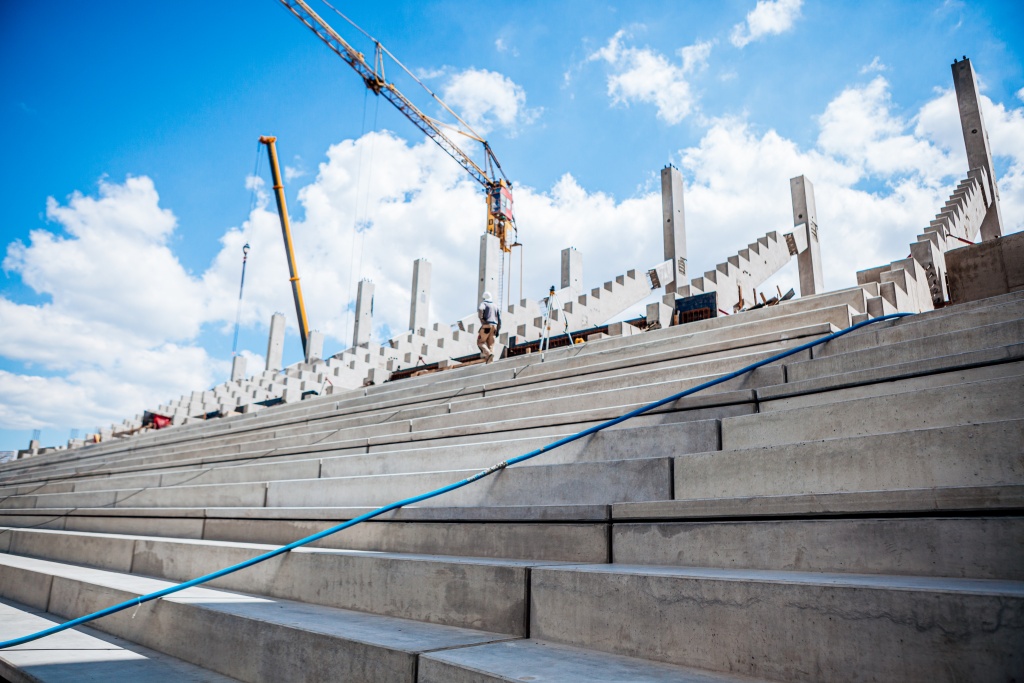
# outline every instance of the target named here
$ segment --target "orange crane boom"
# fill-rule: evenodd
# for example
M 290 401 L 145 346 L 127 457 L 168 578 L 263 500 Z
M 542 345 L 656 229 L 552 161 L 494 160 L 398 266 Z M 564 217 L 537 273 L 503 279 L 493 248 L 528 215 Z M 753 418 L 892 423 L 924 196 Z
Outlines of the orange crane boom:
M 309 330 L 299 277 L 291 238 L 290 225 L 276 149 L 276 136 L 261 136 L 258 141 L 267 146 L 273 184 L 282 230 L 296 310 L 297 318 L 304 356 L 307 356 L 307 349 Z

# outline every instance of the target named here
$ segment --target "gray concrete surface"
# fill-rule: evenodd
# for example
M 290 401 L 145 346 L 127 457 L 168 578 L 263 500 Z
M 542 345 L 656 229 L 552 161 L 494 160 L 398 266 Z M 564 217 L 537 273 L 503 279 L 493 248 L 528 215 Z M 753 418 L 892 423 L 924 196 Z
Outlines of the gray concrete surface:
M 848 681 L 852 671 L 865 680 L 921 681 L 1008 680 L 1024 675 L 1024 583 L 983 580 L 617 565 L 597 565 L 582 567 L 534 569 L 532 577 L 530 634 L 533 638 L 680 665 L 790 681 Z

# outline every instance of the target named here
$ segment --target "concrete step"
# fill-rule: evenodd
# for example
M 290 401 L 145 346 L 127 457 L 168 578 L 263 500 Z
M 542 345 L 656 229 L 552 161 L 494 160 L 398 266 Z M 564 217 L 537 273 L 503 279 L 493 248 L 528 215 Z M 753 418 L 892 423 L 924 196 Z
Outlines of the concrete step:
M 509 639 L 507 635 L 433 624 L 205 588 L 197 587 L 91 622 L 99 629 L 245 682 L 272 681 L 347 680 L 414 683 L 419 654 Z M 0 595 L 65 618 L 72 618 L 173 585 L 162 580 L 11 555 L 0 555 Z
M 764 413 L 875 397 L 881 400 L 899 400 L 899 396 L 919 392 L 933 392 L 956 386 L 980 382 L 1004 380 L 1024 375 L 1024 359 L 1014 360 L 1024 347 L 1022 343 L 1014 346 L 919 361 L 823 378 L 760 388 L 755 391 L 759 400 L 759 409 Z
M 237 680 L 210 671 L 87 627 L 79 627 L 49 637 L 0 652 L 0 678 L 11 683 L 104 683 L 108 681 L 131 681 L 141 683 L 164 683 L 169 680 L 191 683 L 230 683 Z M 5 640 L 50 628 L 64 620 L 43 611 L 9 601 L 0 601 L 0 639 Z
M 950 355 L 967 351 L 1014 345 L 1024 342 L 1024 319 L 945 333 L 902 342 L 887 342 L 877 347 L 829 355 L 802 363 L 794 362 L 787 366 L 789 378 L 792 382 L 862 370 L 874 367 Z
M 260 440 L 261 453 L 277 448 L 288 448 L 322 441 L 329 436 L 333 440 L 371 435 L 391 435 L 409 431 L 408 420 L 433 415 L 439 416 L 435 423 L 443 423 L 449 414 L 469 408 L 479 410 L 490 407 L 501 412 L 527 411 L 546 412 L 566 396 L 584 394 L 600 404 L 602 396 L 610 397 L 634 385 L 644 386 L 644 396 L 661 395 L 678 389 L 666 383 L 694 377 L 705 378 L 735 369 L 796 343 L 793 339 L 769 345 L 767 350 L 717 360 L 662 367 L 652 370 L 635 371 L 625 375 L 611 375 L 586 381 L 547 385 L 543 392 L 503 392 L 493 396 L 471 400 L 452 401 L 442 405 L 432 405 L 399 412 L 391 412 L 383 416 L 374 413 L 319 422 L 316 427 L 302 426 L 274 430 L 272 438 Z M 254 435 L 246 433 L 227 437 L 214 444 L 179 452 L 182 457 L 202 457 L 224 454 L 240 455 L 244 445 Z M 762 369 L 752 375 L 737 379 L 715 390 L 722 391 L 734 388 L 782 382 L 781 367 Z M 135 459 L 135 464 L 167 464 L 168 454 L 148 454 Z M 117 461 L 119 467 L 125 467 L 133 460 L 125 458 Z M 550 402 L 545 405 L 538 404 L 536 398 L 543 396 Z M 815 328 L 814 333 L 825 332 L 828 328 Z M 651 379 L 658 379 L 661 384 L 653 383 Z
M 875 367 L 863 370 L 799 381 L 791 381 L 784 384 L 756 389 L 759 401 L 771 401 L 778 399 L 837 390 L 847 388 L 912 378 L 922 376 L 989 366 L 996 366 L 1024 361 L 1024 343 L 918 360 Z M 989 376 L 994 377 L 999 373 L 1010 374 L 1016 371 L 1008 367 L 1000 370 L 993 369 Z
M 967 486 L 1014 486 L 1024 484 L 1024 470 L 1020 446 L 1024 441 L 1024 420 L 1019 418 L 972 424 L 937 427 L 791 443 L 776 443 L 758 447 L 676 457 L 674 495 L 678 500 L 745 497 Z
M 487 467 L 499 460 L 531 451 L 569 434 L 555 434 L 548 436 L 411 448 L 389 451 L 382 447 L 372 452 L 311 459 L 297 459 L 304 453 L 297 447 L 296 459 L 277 459 L 272 462 L 227 463 L 222 466 L 164 471 L 151 474 L 115 476 L 42 485 L 21 485 L 6 494 L 59 493 L 164 486 L 233 483 L 430 471 L 435 469 Z M 719 446 L 719 424 L 717 420 L 701 420 L 624 430 L 614 429 L 598 433 L 553 451 L 542 459 L 527 461 L 524 465 L 595 461 L 717 450 Z M 323 455 L 330 455 L 331 451 L 323 450 Z
M 672 457 L 528 467 L 511 467 L 487 478 L 439 497 L 419 503 L 423 507 L 446 506 L 557 505 L 605 504 L 614 501 L 660 500 L 670 497 Z M 267 507 L 307 507 L 349 505 L 368 506 L 383 505 L 458 481 L 480 470 L 457 471 L 274 482 L 269 485 L 266 503 Z
M 254 420 L 252 416 L 239 416 L 207 423 L 190 425 L 165 432 L 139 436 L 123 444 L 99 444 L 89 449 L 82 449 L 80 453 L 50 454 L 42 457 L 52 464 L 64 460 L 74 461 L 83 457 L 98 457 L 106 453 L 123 453 L 129 450 L 147 447 L 151 450 L 160 443 L 173 443 L 185 438 L 195 439 L 211 437 L 266 422 L 277 414 L 285 417 L 288 413 L 280 411 L 308 411 L 314 408 L 330 411 L 342 407 L 343 402 L 331 397 L 304 403 L 300 406 L 285 406 L 259 414 L 259 420 Z M 783 314 L 793 314 L 814 309 L 826 303 L 834 303 L 849 300 L 852 290 L 831 295 L 808 308 L 806 302 L 801 301 L 799 306 L 778 307 L 782 313 L 734 316 L 753 330 L 759 321 L 770 321 L 778 317 L 790 317 L 794 323 L 799 319 Z M 466 368 L 474 372 L 454 371 L 441 383 L 435 378 L 424 378 L 422 383 L 431 386 L 437 385 L 441 391 L 444 385 L 454 382 L 464 385 L 466 380 L 481 372 L 493 374 L 493 370 Z M 735 324 L 733 320 L 725 321 L 716 319 L 716 321 L 704 321 L 700 324 L 668 329 L 664 331 L 683 330 L 672 334 L 695 337 L 694 332 L 713 330 Z M 423 393 L 421 386 L 402 383 L 397 389 L 390 387 L 378 392 L 381 396 L 398 391 L 413 396 Z M 359 391 L 354 398 L 344 400 L 360 403 L 373 392 Z M 559 353 L 548 356 L 549 368 L 558 364 Z M 603 353 L 614 348 L 605 345 L 592 347 Z M 574 349 L 564 351 L 566 358 L 579 352 Z M 511 378 L 511 369 L 500 371 Z M 527 364 L 535 361 L 525 358 L 521 362 Z M 465 386 L 459 386 L 455 390 L 464 390 Z M 42 459 L 32 466 L 43 464 Z M 801 320 L 812 320 L 804 316 Z M 464 376 L 455 377 L 456 372 Z M 384 387 L 370 387 L 379 390 Z M 719 337 L 725 338 L 720 332 Z
M 772 410 L 771 402 L 759 404 L 762 413 L 722 419 L 722 448 L 728 450 L 787 444 L 944 426 L 954 426 L 977 422 L 1019 419 L 1024 416 L 1024 404 L 1015 398 L 1024 395 L 1024 374 L 1002 378 L 940 386 L 922 392 L 918 386 L 923 380 L 940 381 L 932 378 L 918 378 L 890 383 L 888 398 L 883 400 L 879 394 L 828 403 L 826 394 L 820 394 L 818 404 Z M 782 400 L 795 401 L 799 398 Z
M 1013 581 L 620 565 L 594 565 L 533 570 L 531 588 L 531 638 L 684 666 L 789 681 L 850 681 L 854 671 L 858 680 L 894 680 L 912 682 L 1019 679 L 1024 673 L 1024 583 Z
M 888 324 L 880 323 L 849 334 L 817 347 L 814 351 L 815 357 L 832 355 L 873 348 L 880 348 L 888 344 L 903 342 L 1017 320 L 1024 318 L 1024 297 L 988 306 L 961 311 L 956 315 L 935 315 L 946 309 L 895 320 Z
M 609 528 L 610 510 L 608 505 L 585 506 L 513 506 L 464 508 L 432 508 L 406 507 L 316 542 L 312 547 L 414 554 L 427 554 L 559 562 L 608 562 L 610 557 Z M 0 511 L 0 524 L 18 528 L 43 529 L 284 545 L 370 511 L 366 508 L 321 508 L 125 508 L 115 509 L 63 508 Z
M 1015 516 L 1001 516 L 866 518 L 770 519 L 756 520 L 616 523 L 611 533 L 614 563 L 724 568 L 972 578 L 1024 581 L 1024 509 Z
M 522 636 L 526 634 L 526 608 L 530 563 L 524 561 L 353 551 L 304 547 L 206 584 L 212 588 L 243 591 L 260 595 L 420 621 Z M 185 581 L 250 559 L 277 547 L 273 545 L 30 529 L 7 529 L 3 537 L 9 554 L 75 564 L 175 581 Z
M 744 676 L 734 676 L 663 664 L 530 639 L 501 642 L 424 655 L 420 658 L 419 683 L 508 683 L 512 681 L 533 681 L 539 683 L 661 683 L 753 683 L 756 679 Z
M 95 508 L 114 507 L 243 507 L 380 506 L 454 483 L 481 470 L 472 469 L 413 473 L 229 484 L 189 485 L 144 489 L 132 489 L 15 496 L 0 501 L 2 508 L 65 507 Z M 648 458 L 644 459 L 510 468 L 474 484 L 420 504 L 426 506 L 597 504 L 610 502 L 664 499 L 670 497 L 672 458 Z M 584 477 L 589 485 L 581 486 L 579 477 Z

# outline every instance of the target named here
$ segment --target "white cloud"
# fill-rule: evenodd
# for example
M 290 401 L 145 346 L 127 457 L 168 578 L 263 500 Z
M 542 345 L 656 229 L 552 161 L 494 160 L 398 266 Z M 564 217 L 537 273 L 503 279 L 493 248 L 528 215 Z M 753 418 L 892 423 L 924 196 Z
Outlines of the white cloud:
M 879 56 L 875 56 L 871 62 L 863 66 L 860 70 L 860 74 L 877 73 L 888 71 L 888 68 L 881 60 Z
M 514 57 L 518 57 L 519 53 L 518 49 L 512 46 L 509 46 L 503 37 L 500 37 L 495 40 L 495 48 L 497 52 L 510 54 Z
M 514 134 L 519 127 L 533 123 L 542 112 L 542 108 L 526 108 L 526 91 L 503 74 L 485 69 L 468 69 L 451 76 L 443 88 L 442 99 L 450 106 L 479 133 L 484 135 L 500 126 Z
M 324 351 L 334 354 L 349 345 L 352 319 L 344 312 L 356 294 L 351 284 L 366 276 L 375 283 L 375 337 L 380 342 L 385 329 L 400 333 L 407 325 L 413 260 L 425 256 L 433 265 L 431 321 L 446 325 L 473 310 L 480 235 L 484 232 L 484 197 L 479 187 L 430 140 L 411 145 L 384 131 L 332 146 L 312 183 L 299 191 L 300 221 L 293 221 L 294 240 L 310 324 L 329 336 Z M 607 195 L 586 193 L 571 176 L 564 176 L 548 193 L 519 185 L 515 190 L 517 217 L 526 251 L 525 296 L 538 299 L 560 275 L 559 250 L 572 245 L 584 252 L 586 272 L 599 284 L 632 267 L 653 265 L 660 255 L 659 200 L 654 194 L 619 203 Z M 243 324 L 264 325 L 274 311 L 285 311 L 290 325 L 295 326 L 277 215 L 264 207 L 250 216 L 250 251 Z M 223 237 L 221 251 L 202 278 L 211 291 L 236 287 L 243 233 L 234 229 Z M 233 300 L 211 301 L 210 318 L 233 323 L 235 312 Z M 637 232 L 628 252 L 610 251 L 605 247 L 624 231 Z M 374 160 L 372 172 L 363 165 L 361 181 L 358 175 L 360 152 L 365 162 L 372 147 Z M 372 227 L 354 236 L 356 216 Z M 518 250 L 514 268 L 506 264 L 519 278 Z M 638 230 L 637 225 L 649 225 L 652 230 Z M 518 297 L 519 285 L 515 281 L 512 288 Z
M 878 76 L 865 86 L 849 87 L 828 104 L 825 111 L 819 118 L 820 131 L 817 143 L 823 151 L 858 165 L 869 175 L 888 176 L 899 174 L 915 174 L 931 185 L 939 184 L 945 178 L 960 171 L 960 161 L 939 147 L 909 132 L 910 122 L 892 113 L 890 92 L 885 77 Z
M 303 169 L 286 165 L 284 169 L 284 177 L 286 182 L 290 182 L 306 176 L 307 172 Z
M 1017 98 L 1023 102 L 1024 102 L 1024 87 L 1020 88 L 1015 94 Z
M 170 211 L 159 207 L 157 194 L 151 179 L 129 177 L 123 185 L 100 181 L 98 199 L 74 193 L 64 207 L 51 197 L 47 204 L 47 219 L 63 226 L 66 237 L 46 230 L 32 230 L 28 246 L 18 241 L 9 245 L 3 267 L 6 272 L 18 274 L 25 283 L 38 293 L 52 295 L 54 311 L 133 330 L 150 339 L 187 339 L 196 335 L 203 313 L 203 294 L 196 280 L 188 274 L 171 251 L 168 242 L 177 222 Z M 108 298 L 113 291 L 120 292 L 115 302 Z
M 610 66 L 607 84 L 607 91 L 614 104 L 628 104 L 634 102 L 654 104 L 657 108 L 659 118 L 670 124 L 677 124 L 690 114 L 697 102 L 697 97 L 692 91 L 688 76 L 706 65 L 714 43 L 701 42 L 679 49 L 681 64 L 673 64 L 663 55 L 650 49 L 625 46 L 624 41 L 628 36 L 625 30 L 620 30 L 610 38 L 606 45 L 588 56 L 587 61 L 602 61 Z
M 64 235 L 42 229 L 31 232 L 29 244 L 10 243 L 3 267 L 50 301 L 40 305 L 19 304 L 0 296 L 0 356 L 22 363 L 29 370 L 24 374 L 0 373 L 0 426 L 9 428 L 50 427 L 78 424 L 94 425 L 127 417 L 191 389 L 206 387 L 220 371 L 220 364 L 191 342 L 199 332 L 207 306 L 202 283 L 185 271 L 168 245 L 177 221 L 169 210 L 159 208 L 159 198 L 150 178 L 128 178 L 123 185 L 102 180 L 97 199 L 74 193 L 65 206 L 50 198 L 46 217 L 62 226 Z
M 800 17 L 802 0 L 758 0 L 754 9 L 747 14 L 745 21 L 735 25 L 732 31 L 730 39 L 733 45 L 740 48 L 765 36 L 781 34 L 791 29 L 796 19 Z

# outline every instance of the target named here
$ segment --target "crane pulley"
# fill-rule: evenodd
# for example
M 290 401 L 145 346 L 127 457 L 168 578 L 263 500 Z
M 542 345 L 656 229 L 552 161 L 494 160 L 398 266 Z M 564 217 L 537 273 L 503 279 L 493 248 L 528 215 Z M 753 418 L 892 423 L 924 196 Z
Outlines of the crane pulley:
M 338 14 L 374 42 L 375 52 L 373 65 L 308 6 L 305 0 L 279 0 L 279 2 L 320 38 L 326 45 L 359 74 L 368 89 L 387 100 L 467 171 L 485 190 L 487 197 L 487 232 L 498 237 L 503 252 L 510 252 L 515 224 L 513 208 L 512 188 L 489 144 L 429 89 L 423 86 L 434 99 L 459 122 L 460 126 L 455 127 L 426 115 L 417 107 L 391 82 L 385 78 L 384 55 L 388 56 L 416 81 L 424 85 L 390 53 L 381 43 L 370 36 L 339 12 Z M 447 134 L 446 128 L 482 144 L 483 159 L 480 165 Z

